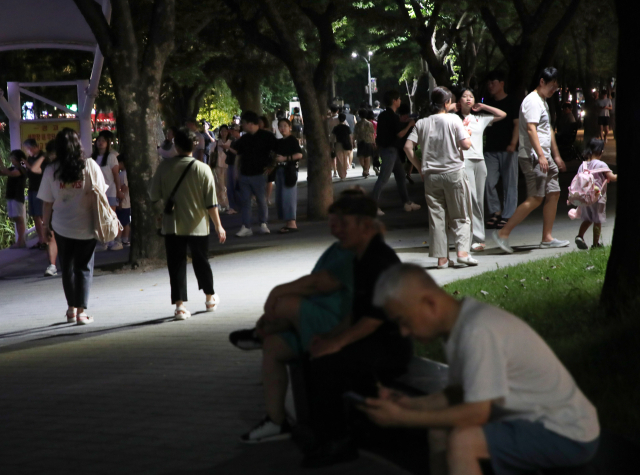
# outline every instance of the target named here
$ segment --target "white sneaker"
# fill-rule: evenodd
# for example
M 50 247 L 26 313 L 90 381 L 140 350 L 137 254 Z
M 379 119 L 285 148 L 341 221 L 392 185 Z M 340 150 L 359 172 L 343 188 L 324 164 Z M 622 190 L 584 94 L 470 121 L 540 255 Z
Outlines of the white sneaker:
M 260 234 L 270 234 L 270 230 L 265 222 L 260 225 L 260 231 L 259 229 Z
M 559 240 L 554 238 L 553 240 L 548 242 L 544 242 L 544 241 L 540 243 L 540 248 L 542 249 L 557 248 L 568 247 L 570 244 L 570 242 L 566 240 Z
M 381 216 L 385 215 L 385 214 L 379 207 L 377 211 L 377 216 Z
M 243 225 L 238 233 L 236 233 L 236 236 L 239 237 L 246 237 L 251 236 L 253 235 L 253 231 L 249 228 L 248 228 Z
M 478 265 L 478 261 L 468 255 L 469 256 L 463 257 L 457 257 L 457 262 L 461 264 L 464 264 L 470 266 L 476 266 Z
M 205 302 L 206 312 L 215 312 L 220 301 L 218 294 L 214 294 L 212 298 L 212 300 L 206 300 Z
M 492 234 L 492 236 L 494 240 L 502 250 L 510 254 L 514 252 L 512 248 L 509 246 L 508 239 L 504 239 L 500 238 L 498 234 L 498 230 L 494 230 Z
M 123 246 L 122 242 L 118 241 L 114 241 L 112 245 L 107 248 L 111 251 L 123 250 Z
M 98 242 L 95 249 L 95 252 L 102 252 L 108 250 L 108 247 L 106 243 L 102 243 Z
M 44 275 L 45 276 L 53 276 L 57 275 L 57 267 L 54 265 L 49 265 L 46 269 Z
M 409 212 L 421 209 L 421 206 L 417 204 L 412 202 L 409 202 L 404 204 L 404 208 L 406 212 Z
M 281 440 L 291 438 L 291 429 L 286 419 L 282 425 L 278 425 L 271 421 L 269 417 L 267 416 L 251 430 L 240 437 L 240 441 L 244 443 L 257 443 Z

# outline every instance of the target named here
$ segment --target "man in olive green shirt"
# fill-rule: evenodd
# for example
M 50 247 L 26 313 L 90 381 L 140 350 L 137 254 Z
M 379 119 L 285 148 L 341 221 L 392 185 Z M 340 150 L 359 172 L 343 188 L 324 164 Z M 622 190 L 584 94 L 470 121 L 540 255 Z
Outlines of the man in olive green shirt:
M 164 236 L 169 274 L 170 278 L 172 303 L 176 305 L 175 316 L 177 320 L 185 320 L 192 315 L 183 305 L 187 298 L 186 266 L 187 262 L 187 246 L 191 250 L 193 266 L 199 287 L 206 295 L 205 307 L 208 312 L 215 311 L 219 302 L 219 296 L 214 292 L 212 271 L 208 260 L 209 216 L 213 222 L 221 244 L 226 241 L 226 233 L 220 221 L 213 176 L 210 167 L 196 160 L 186 173 L 173 198 L 174 206 L 172 213 L 162 213 L 162 232 Z M 175 146 L 178 153 L 176 157 L 166 159 L 160 163 L 152 181 L 150 193 L 152 202 L 167 201 L 183 173 L 193 160 L 194 138 L 193 134 L 186 130 L 180 130 L 174 137 Z

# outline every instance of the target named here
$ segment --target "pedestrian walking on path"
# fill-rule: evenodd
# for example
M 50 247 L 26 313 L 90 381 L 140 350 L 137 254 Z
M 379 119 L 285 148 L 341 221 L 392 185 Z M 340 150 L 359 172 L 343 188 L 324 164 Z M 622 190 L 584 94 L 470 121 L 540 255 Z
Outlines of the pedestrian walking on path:
M 37 198 L 37 195 L 42 178 L 42 174 L 46 164 L 46 157 L 43 151 L 41 151 L 35 139 L 29 138 L 22 143 L 28 153 L 27 160 L 23 163 L 27 170 L 28 184 L 28 202 L 29 214 L 33 219 L 38 237 L 38 243 L 31 248 L 45 250 L 47 247 L 47 241 L 43 231 L 43 202 Z
M 509 253 L 514 252 L 507 241 L 514 228 L 524 220 L 530 213 L 544 202 L 542 240 L 539 248 L 557 248 L 569 246 L 569 241 L 554 239 L 552 235 L 553 225 L 556 217 L 558 200 L 560 196 L 559 171 L 565 171 L 566 167 L 560 155 L 555 139 L 555 135 L 551 126 L 550 113 L 546 100 L 552 97 L 558 89 L 558 70 L 552 67 L 543 70 L 540 74 L 537 88 L 526 97 L 521 105 L 519 119 L 519 165 L 525 177 L 527 186 L 527 199 L 516 210 L 514 214 L 503 228 L 493 232 L 494 239 L 500 248 Z
M 350 160 L 353 150 L 353 136 L 350 128 L 346 121 L 346 116 L 344 113 L 340 113 L 338 118 L 339 123 L 331 130 L 332 138 L 331 142 L 334 144 L 334 150 L 336 157 L 337 164 L 336 166 L 338 175 L 342 181 L 346 178 L 348 169 L 350 168 Z
M 283 118 L 279 120 L 278 128 L 282 138 L 277 140 L 275 151 L 276 155 L 276 204 L 278 219 L 285 221 L 285 226 L 279 230 L 279 234 L 285 234 L 292 233 L 297 231 L 296 215 L 297 209 L 297 190 L 298 168 L 299 162 L 303 155 L 299 143 L 298 139 L 291 134 L 292 128 L 291 122 L 287 119 Z
M 469 133 L 471 140 L 471 147 L 463 152 L 465 168 L 471 194 L 472 230 L 472 243 L 471 250 L 477 252 L 485 250 L 484 203 L 484 196 L 487 168 L 483 153 L 483 131 L 494 123 L 503 120 L 507 114 L 501 110 L 480 103 L 476 103 L 474 91 L 466 87 L 459 90 L 457 109 L 462 120 Z
M 117 157 L 117 153 L 110 149 L 111 145 L 109 140 L 106 136 L 100 135 L 96 140 L 94 146 L 94 150 L 91 158 L 97 163 L 100 168 L 108 188 L 106 192 L 109 204 L 115 212 L 118 200 L 124 198 L 121 188 L 120 177 L 119 173 L 120 169 Z M 97 247 L 97 251 L 114 250 L 122 250 L 122 244 L 115 241 L 107 243 L 99 243 Z
M 358 114 L 360 119 L 355 126 L 354 134 L 354 138 L 357 142 L 357 156 L 362 167 L 363 171 L 363 177 L 367 179 L 370 173 L 371 159 L 375 145 L 375 130 L 373 125 L 370 121 L 366 120 L 367 114 L 367 109 L 359 109 Z
M 93 276 L 94 260 L 96 245 L 93 206 L 95 199 L 94 188 L 105 194 L 108 188 L 100 168 L 94 160 L 85 158 L 77 132 L 69 128 L 65 128 L 56 135 L 55 144 L 56 161 L 45 169 L 38 194 L 38 198 L 44 201 L 43 227 L 46 235 L 54 233 L 61 267 L 63 287 L 68 306 L 66 317 L 68 323 L 88 324 L 93 322 L 93 317 L 86 314 Z M 92 183 L 91 175 L 96 182 Z
M 14 223 L 15 229 L 15 243 L 10 247 L 15 248 L 22 248 L 26 247 L 26 236 L 25 193 L 26 182 L 27 176 L 25 167 L 22 165 L 26 160 L 26 156 L 22 150 L 17 149 L 10 152 L 9 157 L 11 164 L 10 168 L 5 167 L 3 162 L 0 159 L 0 176 L 4 175 L 8 177 L 5 191 L 5 196 L 7 204 L 7 214 L 10 220 Z
M 607 164 L 600 160 L 604 151 L 605 141 L 592 138 L 589 143 L 583 154 L 585 161 L 580 166 L 577 173 L 578 176 L 586 170 L 597 171 L 592 174 L 594 183 L 598 198 L 595 203 L 588 205 L 581 205 L 576 213 L 576 217 L 580 216 L 583 221 L 580 227 L 578 236 L 574 240 L 578 248 L 584 250 L 589 249 L 583 238 L 589 227 L 593 224 L 593 241 L 591 249 L 603 247 L 600 241 L 602 226 L 606 221 L 607 183 L 617 181 L 617 175 L 612 172 Z M 569 216 L 573 217 L 571 211 Z
M 188 319 L 191 315 L 183 304 L 188 300 L 186 271 L 187 261 L 187 247 L 191 252 L 193 266 L 199 287 L 206 294 L 205 307 L 207 312 L 215 311 L 220 300 L 214 290 L 212 270 L 208 258 L 208 250 L 210 229 L 209 217 L 213 222 L 221 244 L 226 241 L 226 233 L 220 222 L 214 180 L 210 167 L 192 156 L 196 135 L 187 130 L 181 130 L 176 133 L 174 141 L 178 156 L 161 161 L 152 181 L 150 194 L 153 203 L 162 200 L 164 207 L 162 218 L 162 234 L 164 235 L 168 269 L 170 278 L 172 304 L 176 306 L 174 314 L 177 321 Z
M 487 100 L 487 105 L 503 111 L 507 114 L 507 118 L 496 123 L 486 130 L 486 142 L 484 146 L 484 154 L 487 170 L 487 176 L 485 190 L 487 201 L 487 206 L 490 216 L 486 224 L 487 229 L 501 229 L 516 210 L 518 202 L 518 165 L 519 115 L 520 102 L 514 94 L 507 95 L 505 91 L 505 82 L 506 74 L 502 71 L 492 71 L 487 78 L 487 88 L 491 98 Z M 496 187 L 501 177 L 504 199 L 501 204 Z
M 405 149 L 408 158 L 421 173 L 424 181 L 426 199 L 429 210 L 429 257 L 438 257 L 438 268 L 442 269 L 454 266 L 454 262 L 449 260 L 448 229 L 454 233 L 456 241 L 458 263 L 477 266 L 478 262 L 469 255 L 471 232 L 470 207 L 470 195 L 468 179 L 464 169 L 464 162 L 462 151 L 471 148 L 471 139 L 459 116 L 447 112 L 451 108 L 452 94 L 446 88 L 435 87 L 431 95 L 431 116 L 419 120 L 406 142 Z M 418 143 L 422 151 L 422 163 L 418 162 L 414 155 L 414 148 Z
M 406 183 L 406 173 L 398 155 L 398 141 L 403 137 L 414 127 L 416 121 L 412 120 L 403 125 L 396 111 L 401 103 L 400 94 L 396 91 L 388 91 L 384 97 L 386 108 L 378 117 L 376 144 L 377 144 L 381 161 L 380 173 L 370 196 L 378 203 L 383 186 L 389 181 L 393 172 L 399 194 L 405 209 L 408 212 L 420 209 L 420 206 L 409 199 Z M 378 215 L 384 214 L 379 208 Z

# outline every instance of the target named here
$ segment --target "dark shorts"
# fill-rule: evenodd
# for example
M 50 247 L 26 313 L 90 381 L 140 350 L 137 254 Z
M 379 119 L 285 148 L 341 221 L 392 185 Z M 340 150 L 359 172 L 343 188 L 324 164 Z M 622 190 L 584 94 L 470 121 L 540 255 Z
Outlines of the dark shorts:
M 610 117 L 606 116 L 599 116 L 598 119 L 598 125 L 605 126 L 609 126 Z
M 367 143 L 361 142 L 363 143 L 358 143 L 357 152 L 357 157 L 371 157 L 373 153 L 373 145 L 369 143 Z
M 116 214 L 122 226 L 126 226 L 130 224 L 131 222 L 131 208 L 127 208 L 123 209 L 116 208 Z
M 506 421 L 499 421 L 486 424 L 483 429 L 489 450 L 492 467 L 496 475 L 514 475 L 527 474 L 542 469 L 577 466 L 585 464 L 595 456 L 599 443 L 599 438 L 589 442 L 580 442 L 569 439 L 545 428 L 542 423 L 518 419 Z
M 43 201 L 37 198 L 38 191 L 28 191 L 28 207 L 29 215 L 33 217 L 43 217 Z

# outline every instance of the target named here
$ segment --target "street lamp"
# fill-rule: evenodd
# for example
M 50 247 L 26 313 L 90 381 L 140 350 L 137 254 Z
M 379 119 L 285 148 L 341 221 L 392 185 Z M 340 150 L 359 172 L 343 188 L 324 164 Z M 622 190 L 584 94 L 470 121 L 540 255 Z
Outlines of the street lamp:
M 362 56 L 362 59 L 367 63 L 368 69 L 368 85 L 367 87 L 369 95 L 369 104 L 372 105 L 372 87 L 371 74 L 370 59 L 364 56 Z M 357 52 L 353 52 L 351 56 L 355 58 L 359 56 Z M 373 55 L 373 52 L 369 50 L 368 55 L 369 58 Z

